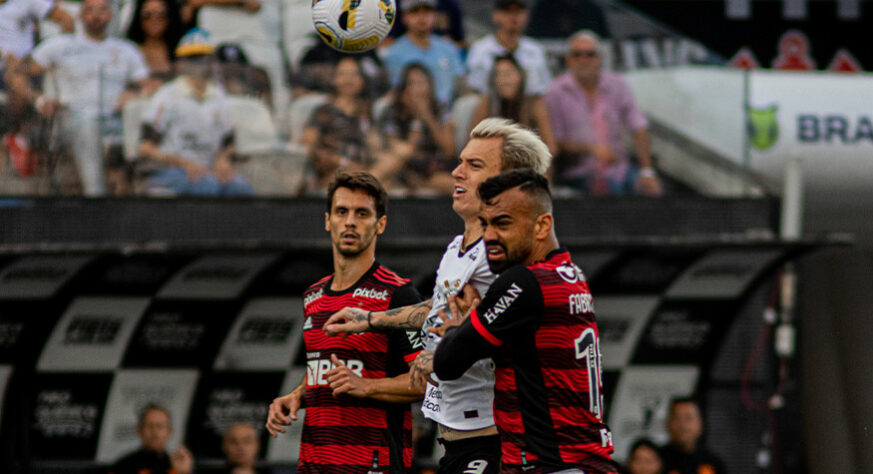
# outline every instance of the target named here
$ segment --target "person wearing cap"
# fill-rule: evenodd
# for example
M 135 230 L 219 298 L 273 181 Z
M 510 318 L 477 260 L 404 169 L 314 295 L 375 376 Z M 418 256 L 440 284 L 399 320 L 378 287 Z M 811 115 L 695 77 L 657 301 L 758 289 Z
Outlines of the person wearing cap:
M 72 151 L 85 195 L 100 196 L 107 194 L 104 171 L 104 125 L 113 117 L 118 117 L 125 102 L 138 93 L 149 73 L 143 57 L 135 45 L 127 40 L 111 37 L 106 33 L 113 15 L 109 0 L 83 0 L 79 15 L 83 27 L 80 33 L 54 36 L 41 43 L 22 61 L 11 67 L 6 76 L 7 85 L 17 96 L 30 101 L 43 118 L 61 120 L 62 140 Z M 44 93 L 31 87 L 31 79 L 46 72 L 51 72 L 52 93 Z
M 436 0 L 401 0 L 402 20 L 407 29 L 407 33 L 400 37 L 389 47 L 384 56 L 385 64 L 389 72 L 391 82 L 393 87 L 399 86 L 404 68 L 411 63 L 422 63 L 430 72 L 434 80 L 437 100 L 444 106 L 450 105 L 456 90 L 463 88 L 463 79 L 466 72 L 458 49 L 452 42 L 433 33 L 436 19 Z
M 497 26 L 497 31 L 473 43 L 467 57 L 467 66 L 469 70 L 468 81 L 469 86 L 481 93 L 488 93 L 488 84 L 495 57 L 512 55 L 526 72 L 526 94 L 531 95 L 541 95 L 549 85 L 551 78 L 545 50 L 537 41 L 523 35 L 530 14 L 526 2 L 519 0 L 496 0 L 492 15 L 492 19 Z
M 234 134 L 224 92 L 214 79 L 214 48 L 204 30 L 194 29 L 185 35 L 175 51 L 181 74 L 178 78 L 162 86 L 155 94 L 142 118 L 142 129 L 139 150 L 141 157 L 166 165 L 146 181 L 146 192 L 150 194 L 234 196 L 252 194 L 252 187 L 241 177 L 235 173 L 231 159 L 234 152 Z

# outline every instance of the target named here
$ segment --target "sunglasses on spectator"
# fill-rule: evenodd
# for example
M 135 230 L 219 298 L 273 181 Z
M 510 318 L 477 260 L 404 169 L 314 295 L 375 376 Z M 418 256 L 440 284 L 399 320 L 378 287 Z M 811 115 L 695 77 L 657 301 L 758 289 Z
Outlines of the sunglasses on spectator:
M 165 19 L 167 16 L 166 12 L 162 11 L 143 11 L 141 15 L 143 20 L 156 19 Z
M 574 58 L 593 58 L 598 56 L 598 52 L 594 50 L 573 50 L 569 52 L 570 56 Z

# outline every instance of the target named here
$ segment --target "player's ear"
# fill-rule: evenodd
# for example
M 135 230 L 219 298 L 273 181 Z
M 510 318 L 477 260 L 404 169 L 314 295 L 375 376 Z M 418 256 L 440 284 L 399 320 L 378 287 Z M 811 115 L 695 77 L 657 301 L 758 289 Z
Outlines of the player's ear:
M 330 214 L 331 213 L 327 212 L 325 214 L 325 230 L 329 232 L 330 232 L 330 226 L 329 224 Z
M 549 213 L 545 213 L 547 214 L 542 214 L 537 217 L 534 226 L 534 236 L 536 240 L 545 240 L 551 235 L 553 227 L 553 216 Z
M 384 215 L 377 219 L 377 235 L 381 235 L 385 231 L 387 224 L 387 215 Z

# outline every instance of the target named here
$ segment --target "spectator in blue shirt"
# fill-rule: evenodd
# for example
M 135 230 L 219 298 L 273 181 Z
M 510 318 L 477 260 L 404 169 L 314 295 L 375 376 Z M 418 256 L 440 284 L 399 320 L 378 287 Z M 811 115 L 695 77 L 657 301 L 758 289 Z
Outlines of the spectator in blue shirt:
M 392 85 L 396 88 L 400 82 L 402 70 L 410 63 L 420 63 L 427 67 L 434 79 L 437 100 L 444 106 L 449 105 L 465 74 L 464 66 L 458 49 L 452 42 L 433 34 L 436 15 L 436 0 L 404 0 L 400 3 L 403 14 L 403 22 L 408 31 L 394 42 L 385 53 L 385 63 L 388 69 Z

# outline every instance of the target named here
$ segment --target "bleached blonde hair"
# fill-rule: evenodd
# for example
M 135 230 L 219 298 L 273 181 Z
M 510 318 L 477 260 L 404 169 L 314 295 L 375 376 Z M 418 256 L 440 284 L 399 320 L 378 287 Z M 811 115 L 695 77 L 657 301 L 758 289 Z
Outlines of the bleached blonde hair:
M 508 119 L 491 117 L 483 120 L 473 128 L 470 134 L 470 139 L 503 138 L 501 153 L 501 171 L 523 168 L 530 168 L 540 174 L 545 174 L 551 164 L 552 156 L 547 146 L 536 133 Z

